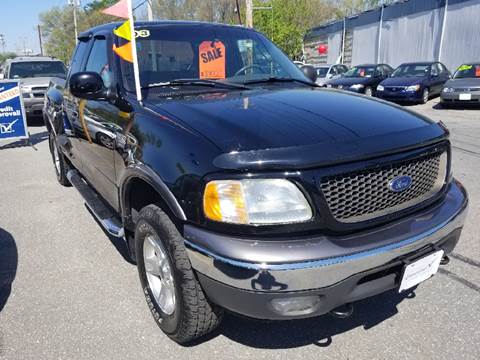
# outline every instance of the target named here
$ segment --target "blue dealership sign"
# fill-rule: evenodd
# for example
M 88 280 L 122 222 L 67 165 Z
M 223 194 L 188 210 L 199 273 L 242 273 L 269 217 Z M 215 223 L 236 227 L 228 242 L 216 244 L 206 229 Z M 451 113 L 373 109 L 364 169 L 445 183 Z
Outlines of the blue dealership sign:
M 27 139 L 28 135 L 25 110 L 24 109 L 22 97 L 20 90 L 19 83 L 15 81 L 4 82 L 0 81 L 0 140 L 13 139 Z

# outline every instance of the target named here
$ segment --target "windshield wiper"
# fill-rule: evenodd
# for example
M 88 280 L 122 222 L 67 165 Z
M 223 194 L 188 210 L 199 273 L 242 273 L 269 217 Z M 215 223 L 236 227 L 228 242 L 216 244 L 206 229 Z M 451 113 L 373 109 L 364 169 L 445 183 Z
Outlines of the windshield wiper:
M 296 82 L 304 84 L 311 86 L 316 86 L 316 84 L 310 81 L 293 78 L 281 77 L 272 76 L 272 77 L 258 79 L 248 80 L 243 83 L 246 84 L 266 83 L 283 82 Z
M 230 82 L 208 79 L 176 79 L 171 81 L 165 82 L 154 83 L 146 85 L 141 88 L 146 89 L 158 87 L 177 86 L 189 85 L 200 86 L 220 87 L 232 89 L 239 89 L 248 90 L 249 88 L 243 85 Z

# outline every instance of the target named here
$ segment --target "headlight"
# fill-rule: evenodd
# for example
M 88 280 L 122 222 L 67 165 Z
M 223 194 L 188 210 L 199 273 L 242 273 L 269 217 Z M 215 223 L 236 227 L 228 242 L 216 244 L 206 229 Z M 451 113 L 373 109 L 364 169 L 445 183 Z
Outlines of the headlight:
M 251 179 L 247 180 L 221 180 L 209 182 L 206 187 L 203 200 L 204 215 L 211 220 L 239 224 L 275 224 L 301 222 L 306 221 L 312 218 L 312 209 L 304 196 L 297 186 L 285 179 Z
M 446 87 L 443 89 L 444 94 L 445 93 L 451 93 L 455 91 L 455 90 L 454 88 Z
M 417 85 L 408 86 L 406 89 L 406 91 L 413 92 L 415 92 L 419 90 L 420 89 L 420 85 L 417 84 Z
M 362 84 L 353 84 L 355 85 L 351 85 L 350 88 L 357 90 L 364 88 L 364 85 Z
M 377 91 L 384 91 L 384 86 L 380 85 L 377 86 Z

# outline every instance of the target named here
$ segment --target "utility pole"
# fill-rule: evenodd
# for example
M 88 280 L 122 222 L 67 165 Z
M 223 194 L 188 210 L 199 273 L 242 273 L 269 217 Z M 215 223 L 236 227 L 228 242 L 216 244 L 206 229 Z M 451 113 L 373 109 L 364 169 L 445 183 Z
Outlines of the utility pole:
M 78 42 L 78 38 L 77 21 L 77 15 L 76 11 L 78 6 L 79 8 L 80 4 L 80 0 L 68 0 L 68 5 L 72 6 L 73 10 L 74 29 L 75 35 L 75 44 L 79 43 Z
M 250 28 L 253 28 L 253 0 L 246 0 L 246 20 L 245 25 Z
M 148 21 L 153 21 L 153 13 L 152 4 L 152 0 L 147 0 L 147 17 Z
M 44 55 L 43 50 L 42 37 L 41 32 L 41 28 L 39 24 L 37 27 L 38 31 L 39 43 L 40 51 L 40 55 L 42 56 Z

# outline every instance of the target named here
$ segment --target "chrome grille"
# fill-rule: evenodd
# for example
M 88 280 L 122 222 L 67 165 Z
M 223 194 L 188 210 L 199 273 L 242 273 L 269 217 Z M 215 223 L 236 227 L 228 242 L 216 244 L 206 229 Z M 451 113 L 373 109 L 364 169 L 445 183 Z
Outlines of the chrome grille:
M 368 170 L 347 174 L 333 176 L 322 179 L 320 186 L 332 214 L 337 221 L 346 222 L 356 222 L 363 221 L 386 215 L 420 203 L 430 198 L 442 188 L 446 177 L 447 165 L 447 152 L 442 153 L 378 169 Z M 388 184 L 393 178 L 408 175 L 413 179 L 409 188 L 400 192 L 395 192 L 390 189 Z
M 457 92 L 475 92 L 480 91 L 480 87 L 471 87 L 469 88 L 454 88 L 454 91 Z

